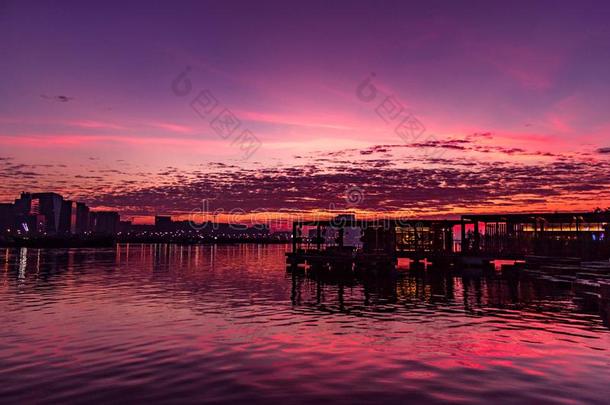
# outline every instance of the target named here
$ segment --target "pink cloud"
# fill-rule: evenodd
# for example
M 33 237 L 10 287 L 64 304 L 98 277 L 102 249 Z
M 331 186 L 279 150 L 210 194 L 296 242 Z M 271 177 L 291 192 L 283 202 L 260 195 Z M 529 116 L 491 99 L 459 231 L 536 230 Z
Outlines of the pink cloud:
M 99 143 L 109 142 L 148 146 L 155 145 L 170 145 L 190 147 L 209 147 L 210 144 L 217 144 L 228 143 L 221 140 L 198 138 L 197 139 L 189 138 L 157 137 L 145 137 L 114 135 L 74 135 L 54 134 L 50 135 L 0 136 L 0 144 L 19 146 L 25 146 L 45 148 L 52 148 L 58 146 L 76 147 Z
M 126 127 L 116 124 L 107 122 L 87 120 L 81 121 L 73 121 L 68 124 L 74 126 L 81 128 L 102 129 L 122 130 Z
M 238 116 L 246 120 L 284 125 L 290 125 L 306 127 L 321 128 L 343 130 L 354 130 L 358 128 L 345 123 L 345 117 L 306 117 L 295 115 L 289 115 L 269 113 L 263 113 L 255 111 L 238 111 Z
M 188 134 L 192 134 L 196 131 L 192 128 L 187 126 L 171 123 L 163 122 L 154 122 L 147 125 L 154 127 L 155 127 L 173 132 Z
M 494 133 L 494 137 L 498 140 L 502 139 L 511 141 L 508 146 L 519 146 L 525 144 L 532 146 L 544 146 L 547 150 L 551 146 L 558 146 L 562 150 L 561 146 L 565 146 L 564 142 L 560 141 L 554 136 L 550 134 L 519 132 L 498 132 Z M 503 142 L 493 142 L 496 144 L 500 144 Z

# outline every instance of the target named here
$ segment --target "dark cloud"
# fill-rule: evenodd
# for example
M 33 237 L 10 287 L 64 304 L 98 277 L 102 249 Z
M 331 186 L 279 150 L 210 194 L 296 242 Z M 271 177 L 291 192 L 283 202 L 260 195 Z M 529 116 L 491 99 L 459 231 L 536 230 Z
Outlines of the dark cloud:
M 521 208 L 519 204 L 537 203 L 569 197 L 575 193 L 590 199 L 607 194 L 610 189 L 610 164 L 582 162 L 557 162 L 535 165 L 525 165 L 494 162 L 442 167 L 399 168 L 384 159 L 353 163 L 343 163 L 328 167 L 306 165 L 284 168 L 217 170 L 187 173 L 168 170 L 158 173 L 162 178 L 158 186 L 133 189 L 127 183 L 121 191 L 91 198 L 91 202 L 100 205 L 134 208 L 133 214 L 148 214 L 156 212 L 175 213 L 188 212 L 201 206 L 203 200 L 208 200 L 211 209 L 255 211 L 293 211 L 335 208 L 340 209 L 350 208 L 344 199 L 347 187 L 359 187 L 366 196 L 359 209 L 411 210 L 415 213 L 477 207 L 511 206 Z
M 19 164 L 13 164 L 8 160 L 3 162 L 2 167 L 0 171 L 0 178 L 12 179 L 16 179 L 31 178 L 39 176 L 40 174 L 32 170 L 39 165 Z
M 348 157 L 356 154 L 365 155 L 372 155 L 378 153 L 388 154 L 400 149 L 407 149 L 421 152 L 420 154 L 427 155 L 429 159 L 433 149 L 451 151 L 457 153 L 469 151 L 488 154 L 489 153 L 497 153 L 511 156 L 515 155 L 532 156 L 556 157 L 560 156 L 548 152 L 530 151 L 520 148 L 509 148 L 501 146 L 485 145 L 477 144 L 482 139 L 488 140 L 492 138 L 491 133 L 475 133 L 462 138 L 437 139 L 432 137 L 422 141 L 403 144 L 398 144 L 378 145 L 359 150 L 357 149 L 346 149 L 339 151 L 319 153 L 317 155 L 329 158 Z M 437 158 L 445 155 L 442 153 L 438 153 Z
M 52 96 L 44 94 L 41 94 L 40 97 L 47 100 L 50 100 L 63 103 L 68 102 L 74 99 L 75 98 L 64 95 L 52 95 Z
M 606 147 L 602 148 L 598 148 L 596 152 L 600 154 L 610 154 L 610 147 Z
M 3 173 L 0 191 L 30 189 L 33 176 L 41 189 L 49 189 L 58 184 L 63 184 L 64 195 L 97 206 L 116 207 L 123 215 L 182 214 L 201 208 L 203 200 L 209 201 L 210 209 L 254 211 L 305 211 L 355 208 L 346 204 L 347 187 L 359 187 L 365 197 L 358 210 L 408 210 L 418 215 L 434 212 L 454 212 L 498 208 L 509 210 L 524 210 L 530 204 L 559 203 L 567 207 L 574 203 L 605 200 L 610 190 L 610 162 L 571 156 L 554 156 L 536 163 L 524 163 L 472 158 L 461 149 L 477 150 L 480 146 L 472 138 L 425 142 L 426 147 L 452 150 L 451 156 L 434 157 L 413 154 L 413 145 L 379 145 L 363 149 L 349 149 L 336 153 L 314 153 L 299 159 L 296 165 L 246 168 L 220 162 L 192 166 L 192 170 L 182 170 L 171 166 L 148 172 L 89 167 L 78 174 L 66 176 L 47 170 L 37 173 L 32 166 L 0 161 Z M 489 147 L 505 155 L 531 153 L 518 148 Z M 65 183 L 56 183 L 59 178 Z

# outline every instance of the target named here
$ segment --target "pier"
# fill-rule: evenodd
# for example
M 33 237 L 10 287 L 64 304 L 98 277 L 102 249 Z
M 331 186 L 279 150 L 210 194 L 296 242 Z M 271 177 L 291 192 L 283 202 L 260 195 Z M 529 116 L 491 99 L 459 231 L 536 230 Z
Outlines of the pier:
M 374 268 L 395 266 L 400 258 L 406 258 L 417 263 L 423 261 L 438 264 L 460 265 L 483 264 L 496 260 L 532 260 L 536 257 L 553 258 L 576 261 L 591 260 L 608 260 L 610 256 L 610 211 L 596 211 L 594 212 L 497 214 L 489 215 L 464 215 L 454 220 L 404 219 L 360 220 L 351 215 L 342 215 L 327 221 L 295 221 L 292 227 L 292 250 L 287 255 L 287 264 L 291 266 L 307 265 L 343 268 L 352 266 Z

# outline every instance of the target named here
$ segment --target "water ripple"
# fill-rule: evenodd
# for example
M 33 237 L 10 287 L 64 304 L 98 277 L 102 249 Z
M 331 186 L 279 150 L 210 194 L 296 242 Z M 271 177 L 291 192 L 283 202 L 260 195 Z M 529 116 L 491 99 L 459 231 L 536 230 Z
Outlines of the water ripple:
M 401 403 L 408 402 L 447 403 L 606 403 L 610 393 L 610 333 L 603 313 L 582 309 L 570 291 L 523 277 L 505 279 L 500 276 L 468 277 L 444 272 L 407 274 L 379 279 L 326 278 L 286 273 L 283 246 L 216 246 L 121 245 L 114 249 L 3 250 L 0 259 L 0 386 L 0 394 L 6 403 L 80 403 L 120 401 L 201 403 L 262 402 L 318 403 L 322 400 L 338 403 Z

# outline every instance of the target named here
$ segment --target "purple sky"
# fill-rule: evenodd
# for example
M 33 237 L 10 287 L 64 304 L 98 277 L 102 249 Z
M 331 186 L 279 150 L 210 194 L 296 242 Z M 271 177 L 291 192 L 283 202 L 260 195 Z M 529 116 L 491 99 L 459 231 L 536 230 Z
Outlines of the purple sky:
M 149 2 L 104 2 L 93 6 L 80 2 L 49 2 L 5 1 L 0 4 L 0 168 L 0 198 L 9 200 L 22 190 L 55 190 L 98 207 L 114 207 L 127 216 L 141 217 L 160 212 L 182 215 L 200 206 L 202 199 L 213 199 L 212 207 L 228 209 L 313 212 L 333 207 L 364 211 L 381 208 L 398 213 L 444 215 L 468 211 L 587 209 L 610 205 L 610 116 L 610 2 L 572 2 L 372 2 L 170 2 L 160 6 Z M 386 122 L 375 110 L 390 95 L 426 129 L 418 138 L 401 138 L 395 131 L 397 121 Z M 225 139 L 209 123 L 226 108 L 240 121 L 240 126 Z M 204 89 L 219 102 L 215 110 L 202 119 L 188 104 Z M 177 97 L 172 91 L 172 81 L 189 65 L 190 94 Z M 373 72 L 377 97 L 369 103 L 357 97 L 356 89 Z M 261 144 L 255 152 L 238 142 L 242 130 L 249 130 Z M 346 188 L 359 188 L 365 198 L 355 206 L 345 206 Z

